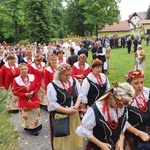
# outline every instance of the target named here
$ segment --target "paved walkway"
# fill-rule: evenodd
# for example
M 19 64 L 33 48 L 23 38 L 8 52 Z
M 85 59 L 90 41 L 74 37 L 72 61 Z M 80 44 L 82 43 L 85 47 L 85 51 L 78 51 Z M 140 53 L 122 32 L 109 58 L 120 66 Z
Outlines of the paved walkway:
M 49 113 L 45 110 L 42 109 L 42 123 L 43 129 L 40 131 L 38 136 L 35 136 L 30 133 L 29 133 L 25 131 L 24 130 L 19 124 L 19 118 L 18 113 L 12 115 L 11 120 L 11 121 L 14 125 L 16 130 L 18 130 L 20 132 L 19 143 L 20 141 L 19 148 L 18 150 L 51 150 L 50 139 L 49 122 Z
M 41 109 L 42 113 L 42 123 L 43 129 L 41 130 L 40 131 L 38 136 L 35 136 L 28 132 L 24 131 L 23 126 L 22 128 L 19 124 L 19 115 L 18 113 L 12 114 L 11 121 L 14 125 L 15 126 L 15 130 L 18 130 L 20 132 L 19 143 L 19 149 L 17 150 L 51 150 L 50 138 L 49 123 L 49 112 L 45 110 Z M 77 149 L 80 150 L 84 150 L 82 149 Z

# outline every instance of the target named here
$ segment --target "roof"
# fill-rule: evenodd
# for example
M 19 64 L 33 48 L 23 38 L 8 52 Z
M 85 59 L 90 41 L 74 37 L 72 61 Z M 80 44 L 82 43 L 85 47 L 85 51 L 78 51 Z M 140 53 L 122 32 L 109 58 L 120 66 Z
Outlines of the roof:
M 120 21 L 119 23 L 115 23 L 112 25 L 105 25 L 105 27 L 101 30 L 98 32 L 106 32 L 109 31 L 107 32 L 112 31 L 130 31 L 130 27 L 129 26 L 128 21 Z
M 150 20 L 141 20 L 140 22 L 143 24 L 150 24 Z
M 136 25 L 130 20 L 128 20 L 128 23 L 132 24 L 135 28 Z
M 147 12 L 136 12 L 136 14 L 142 19 L 140 20 L 145 20 L 147 16 Z
M 143 12 L 134 12 L 131 16 L 130 14 L 129 20 L 131 20 L 131 18 L 135 15 L 139 16 L 141 19 L 141 20 L 145 20 L 147 16 L 147 11 Z

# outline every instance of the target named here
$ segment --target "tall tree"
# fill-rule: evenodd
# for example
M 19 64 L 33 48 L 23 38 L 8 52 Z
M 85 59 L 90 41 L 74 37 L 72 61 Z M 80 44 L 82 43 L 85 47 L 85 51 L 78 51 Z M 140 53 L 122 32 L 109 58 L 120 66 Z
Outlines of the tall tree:
M 85 0 L 79 0 L 80 4 L 84 6 L 84 13 L 86 20 L 85 19 L 84 23 L 87 24 L 95 25 L 96 29 L 96 35 L 98 38 L 98 30 L 101 29 L 107 24 L 111 25 L 112 24 L 115 22 L 118 22 L 118 19 L 120 12 L 118 9 L 117 2 L 120 2 L 120 0 Z
M 74 35 L 84 36 L 87 32 L 88 35 L 87 30 L 89 33 L 90 29 L 90 26 L 88 24 L 84 24 L 85 19 L 83 6 L 79 4 L 79 0 L 71 0 L 67 1 L 66 17 L 66 23 L 68 27 L 68 31 L 70 31 L 74 33 Z
M 150 19 L 150 4 L 149 7 L 147 11 L 147 15 L 146 19 Z
M 66 37 L 67 33 L 66 29 L 66 25 L 64 23 L 64 7 L 62 5 L 62 0 L 50 0 L 50 6 L 52 10 L 52 22 L 51 20 L 52 34 L 51 32 L 53 38 L 54 37 L 58 37 L 63 38 L 61 37 Z
M 51 37 L 51 10 L 49 2 L 49 0 L 26 0 L 25 2 L 26 14 L 27 28 L 26 28 L 28 32 L 28 37 L 31 42 L 49 42 Z
M 12 0 L 6 1 L 0 0 L 0 30 L 2 33 L 5 39 L 6 38 L 11 38 L 9 37 L 16 39 L 14 40 L 19 40 L 20 31 L 21 27 L 25 24 L 24 16 L 25 16 L 22 3 L 24 1 L 22 0 Z

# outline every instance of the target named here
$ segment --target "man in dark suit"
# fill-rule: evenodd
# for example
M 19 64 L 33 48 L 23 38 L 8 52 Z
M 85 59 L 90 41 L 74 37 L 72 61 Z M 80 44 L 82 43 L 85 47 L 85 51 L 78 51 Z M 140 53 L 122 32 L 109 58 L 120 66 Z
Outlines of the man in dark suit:
M 81 43 L 80 43 L 79 47 L 80 45 L 80 50 L 78 52 L 78 56 L 81 54 L 85 54 L 87 58 L 88 56 L 88 51 L 85 47 L 84 49 L 84 45 L 85 44 Z
M 96 59 L 97 58 L 102 61 L 103 65 L 102 67 L 102 71 L 104 74 L 104 62 L 106 61 L 105 54 L 106 56 L 106 51 L 105 47 L 102 46 L 101 41 L 97 41 L 96 44 L 97 45 L 93 47 L 91 51 L 92 51 L 93 60 L 94 59 Z
M 68 57 L 67 61 L 71 66 L 76 62 L 78 61 L 78 54 L 77 56 L 74 52 L 74 50 L 71 46 L 70 49 L 70 54 L 72 54 Z
M 130 36 L 129 36 L 127 40 L 127 48 L 129 55 L 131 51 L 132 40 Z

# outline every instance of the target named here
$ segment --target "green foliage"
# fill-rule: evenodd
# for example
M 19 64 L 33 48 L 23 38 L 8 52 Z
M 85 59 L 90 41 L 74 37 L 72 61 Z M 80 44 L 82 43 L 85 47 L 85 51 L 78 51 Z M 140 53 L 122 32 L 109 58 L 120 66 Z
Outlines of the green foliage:
M 146 39 L 146 35 L 144 34 L 142 34 L 141 37 L 143 40 Z
M 150 4 L 149 7 L 147 11 L 147 15 L 146 19 L 150 19 Z
M 66 11 L 66 16 L 65 20 L 68 28 L 68 32 L 69 31 L 73 32 L 74 36 L 76 35 L 79 36 L 77 35 L 82 36 L 88 35 L 91 33 L 89 33 L 91 30 L 91 25 L 85 24 L 84 23 L 85 19 L 83 5 L 79 4 L 79 0 L 71 0 L 70 2 L 69 0 Z
M 19 43 L 19 45 L 26 45 L 30 42 L 29 39 L 25 39 L 27 40 L 21 40 Z
M 26 12 L 26 20 L 27 24 L 26 28 L 28 37 L 31 42 L 43 42 L 47 43 L 50 39 L 51 33 L 50 23 L 51 19 L 51 9 L 48 0 L 26 0 L 24 4 L 25 4 Z
M 64 22 L 65 11 L 63 7 L 62 6 L 62 0 L 50 0 L 50 6 L 52 10 L 52 14 L 51 27 L 52 28 L 51 37 L 56 37 L 60 38 L 68 36 L 67 35 L 66 26 Z
M 82 5 L 83 5 L 84 10 L 84 14 L 86 19 L 84 22 L 85 24 L 89 24 L 97 26 L 96 27 L 96 36 L 98 36 L 98 30 L 100 27 L 101 29 L 107 24 L 111 25 L 111 24 L 115 23 L 113 22 L 118 22 L 120 11 L 118 9 L 117 2 L 120 2 L 115 0 L 85 0 L 81 0 L 78 2 Z M 99 25 L 99 28 L 98 27 Z
M 25 24 L 24 19 L 24 10 L 21 8 L 23 8 L 22 4 L 23 0 L 14 0 L 4 1 L 0 0 L 0 29 L 4 37 L 4 38 L 8 38 L 10 37 L 15 39 L 16 41 L 19 40 L 20 31 L 21 27 Z
M 10 114 L 6 111 L 5 104 L 5 100 L 7 96 L 8 92 L 0 90 L 0 149 L 3 150 L 17 150 L 18 144 L 18 136 L 19 136 L 18 132 L 14 130 L 14 126 L 10 123 L 9 117 L 10 119 Z

